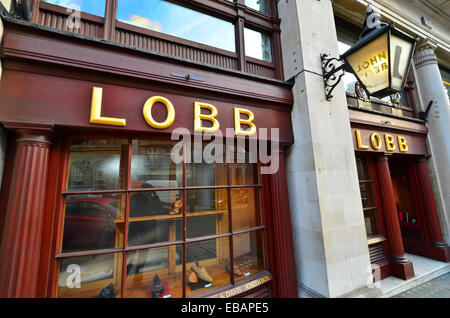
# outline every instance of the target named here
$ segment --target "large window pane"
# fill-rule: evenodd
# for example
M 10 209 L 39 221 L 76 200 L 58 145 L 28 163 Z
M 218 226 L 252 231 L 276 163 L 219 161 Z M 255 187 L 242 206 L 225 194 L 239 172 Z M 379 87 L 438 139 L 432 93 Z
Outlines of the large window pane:
M 245 5 L 251 8 L 261 12 L 267 14 L 268 12 L 267 0 L 245 0 Z
M 234 231 L 251 228 L 262 225 L 262 217 L 260 199 L 260 188 L 233 188 L 231 192 L 232 214 L 233 230 Z
M 183 186 L 183 171 L 182 164 L 176 164 L 171 158 L 171 153 L 174 142 L 155 140 L 132 140 L 132 147 L 131 172 L 131 188 L 158 188 L 181 187 Z
M 237 280 L 245 278 L 261 271 L 265 269 L 264 256 L 264 248 L 263 231 L 257 231 L 242 234 L 233 237 L 233 251 L 235 267 L 234 268 L 235 279 Z
M 372 182 L 360 182 L 360 189 L 363 207 L 364 208 L 370 208 L 375 206 L 375 201 L 374 203 L 373 195 Z
M 247 56 L 266 61 L 272 62 L 272 44 L 271 37 L 263 33 L 246 28 L 244 28 L 244 32 L 245 52 Z
M 149 191 L 130 194 L 130 212 L 128 242 L 129 246 L 134 246 L 181 240 L 182 230 L 181 220 L 183 215 L 182 204 L 183 200 L 182 195 L 182 191 Z
M 187 268 L 186 291 L 187 296 L 203 292 L 226 285 L 230 283 L 230 275 L 228 271 L 227 265 L 229 262 L 229 241 L 228 237 L 218 238 L 218 239 L 200 242 L 190 243 L 186 246 L 187 259 L 186 270 Z
M 123 247 L 123 218 L 125 211 L 125 194 L 107 194 L 105 195 L 89 195 L 67 196 L 65 203 L 65 215 L 62 250 L 63 253 L 69 252 L 118 248 Z
M 178 298 L 182 297 L 182 249 L 175 246 L 142 250 L 127 253 L 127 271 L 126 288 L 127 286 L 126 296 L 130 298 Z
M 224 233 L 229 232 L 228 221 L 228 210 L 227 189 L 206 189 L 204 190 L 191 190 L 187 191 L 186 209 L 187 213 L 186 230 L 187 228 L 187 237 L 191 238 Z
M 255 185 L 259 184 L 258 175 L 258 166 L 256 163 L 252 164 L 244 163 L 243 164 L 239 163 L 230 164 L 231 185 Z
M 69 10 L 75 10 L 84 12 L 92 14 L 97 16 L 104 17 L 105 11 L 105 0 L 94 0 L 96 1 L 88 0 L 90 1 L 84 0 L 43 0 L 48 3 L 49 3 L 68 8 Z M 67 12 L 73 12 L 69 11 Z
M 186 186 L 208 186 L 227 185 L 227 172 L 225 164 L 217 163 L 208 164 L 204 163 L 188 163 L 186 166 L 186 175 L 187 173 L 186 182 Z
M 60 260 L 60 266 L 58 284 L 58 297 L 85 298 L 115 298 L 121 296 L 122 259 L 123 260 L 121 252 L 116 254 L 111 254 L 87 256 L 68 258 Z
M 128 156 L 128 140 L 119 140 L 93 139 L 91 140 L 74 140 L 72 143 L 70 159 L 69 176 L 67 187 L 68 191 L 114 190 L 126 188 L 126 163 Z
M 235 52 L 235 29 L 232 23 L 192 10 L 167 1 L 159 0 L 118 0 L 117 20 L 144 28 L 208 45 L 230 51 Z

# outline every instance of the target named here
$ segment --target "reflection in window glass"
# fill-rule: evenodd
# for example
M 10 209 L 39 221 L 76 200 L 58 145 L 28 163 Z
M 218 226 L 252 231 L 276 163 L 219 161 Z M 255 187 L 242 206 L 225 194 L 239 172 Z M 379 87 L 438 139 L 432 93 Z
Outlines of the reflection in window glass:
M 229 232 L 228 223 L 228 210 L 227 189 L 205 189 L 203 190 L 191 190 L 187 191 L 186 207 L 187 217 L 186 227 L 187 233 L 187 237 L 191 238 L 224 233 Z
M 115 190 L 116 189 L 122 189 L 126 187 L 126 181 L 125 166 L 128 155 L 128 140 L 115 140 L 93 139 L 91 140 L 73 140 L 72 145 L 70 158 L 69 177 L 67 187 L 69 191 Z
M 180 187 L 183 185 L 182 175 L 183 171 L 182 164 L 175 164 L 170 155 L 174 143 L 172 142 L 153 140 L 132 140 L 132 147 L 131 174 L 131 188 L 157 188 Z
M 72 144 L 67 185 L 69 192 L 63 194 L 65 207 L 62 247 L 63 256 L 71 257 L 60 261 L 60 269 L 58 294 L 62 297 L 119 297 L 123 286 L 127 297 L 183 297 L 183 290 L 190 296 L 230 284 L 232 273 L 237 280 L 259 272 L 263 267 L 262 231 L 258 227 L 263 224 L 258 168 L 256 163 L 213 164 L 206 163 L 174 164 L 170 157 L 173 143 L 169 141 L 154 140 L 89 139 L 85 140 L 74 140 Z M 249 153 L 241 149 L 235 159 L 250 162 Z M 230 254 L 231 234 L 236 267 L 231 269 Z M 73 288 L 76 284 L 75 271 L 81 272 L 81 287 Z M 240 233 L 232 234 L 228 209 L 231 202 L 233 230 Z M 185 259 L 186 286 L 183 286 L 183 263 Z M 116 250 L 126 253 L 126 264 L 122 265 L 124 255 Z M 121 285 L 121 272 L 126 274 Z M 186 242 L 182 226 L 186 226 Z M 94 190 L 113 190 L 100 192 L 93 193 Z M 184 209 L 187 217 L 183 223 Z M 102 254 L 113 251 L 117 254 Z M 76 252 L 77 257 L 68 254 Z M 126 187 L 129 181 L 131 188 Z
M 68 8 L 68 9 L 80 11 L 95 15 L 97 16 L 104 17 L 105 11 L 105 0 L 94 0 L 96 1 L 88 0 L 43 0 L 48 3 L 49 3 Z M 71 11 L 67 11 L 70 13 Z
M 67 258 L 60 260 L 60 264 L 58 285 L 58 297 L 75 298 L 117 298 L 121 297 L 122 262 L 123 257 L 121 253 L 113 254 L 97 255 Z M 77 280 L 77 275 L 80 279 L 79 283 Z
M 261 12 L 267 14 L 268 12 L 267 0 L 245 0 L 245 5 L 251 8 Z
M 186 283 L 186 292 L 187 296 L 192 295 L 229 284 L 231 278 L 227 266 L 229 262 L 229 241 L 228 237 L 218 238 L 218 239 L 186 244 L 186 258 L 187 256 L 186 272 L 187 276 Z
M 121 248 L 123 245 L 123 218 L 125 210 L 125 194 L 116 194 L 112 195 L 106 194 L 104 195 L 90 195 L 68 196 L 66 200 L 63 243 L 62 248 L 62 252 L 69 252 L 93 250 L 99 250 L 115 248 Z
M 260 190 L 257 188 L 233 188 L 231 192 L 232 214 L 233 230 L 234 231 L 251 228 L 262 225 L 262 217 L 260 199 Z
M 234 236 L 233 241 L 233 253 L 235 266 L 234 267 L 235 280 L 240 280 L 264 270 L 265 266 L 264 261 L 264 252 L 263 231 L 256 231 Z
M 231 185 L 254 185 L 258 184 L 258 167 L 256 163 L 252 164 L 244 163 L 245 164 L 235 163 L 230 165 Z
M 266 61 L 272 62 L 272 49 L 271 38 L 269 35 L 246 28 L 244 28 L 244 32 L 245 52 L 247 56 Z
M 126 296 L 130 298 L 178 298 L 182 297 L 182 266 L 180 265 L 182 261 L 182 249 L 175 246 L 158 248 L 134 251 L 127 254 L 127 271 L 126 288 L 127 286 Z
M 195 163 L 187 163 L 186 166 L 186 173 L 187 175 L 186 180 L 187 186 L 207 186 L 222 185 L 226 185 L 227 181 L 227 174 L 226 165 L 218 163 L 217 164 Z
M 189 40 L 201 43 L 230 51 L 235 52 L 235 29 L 232 23 L 192 10 L 167 1 L 159 0 L 154 0 L 150 1 L 144 0 L 118 0 L 117 20 L 140 27 Z
M 128 239 L 128 246 L 135 246 L 166 242 L 171 242 L 182 239 L 182 226 L 181 219 L 183 214 L 182 205 L 182 191 L 149 191 L 130 194 L 130 213 Z

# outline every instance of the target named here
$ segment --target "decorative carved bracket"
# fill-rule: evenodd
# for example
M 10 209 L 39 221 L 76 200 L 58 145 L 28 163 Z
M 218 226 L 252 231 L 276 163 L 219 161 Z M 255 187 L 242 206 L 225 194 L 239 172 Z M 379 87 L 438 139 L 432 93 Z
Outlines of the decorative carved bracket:
M 332 93 L 335 88 L 339 83 L 341 79 L 345 74 L 345 63 L 339 58 L 331 58 L 328 54 L 324 53 L 325 54 L 321 54 L 321 59 L 323 76 L 325 91 L 325 95 L 327 100 L 331 100 L 333 96 Z

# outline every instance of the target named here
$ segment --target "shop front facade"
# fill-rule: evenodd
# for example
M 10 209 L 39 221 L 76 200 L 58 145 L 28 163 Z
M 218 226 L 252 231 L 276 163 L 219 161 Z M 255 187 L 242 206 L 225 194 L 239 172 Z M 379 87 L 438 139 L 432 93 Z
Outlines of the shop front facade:
M 410 118 L 389 117 L 383 114 L 376 114 L 353 107 L 349 108 L 360 189 L 369 250 L 374 279 L 381 280 L 391 275 L 407 280 L 415 277 L 414 265 L 407 257 L 405 253 L 411 253 L 444 262 L 450 261 L 449 249 L 443 237 L 431 181 L 427 166 L 427 162 L 430 156 L 426 142 L 428 131 L 423 122 Z M 349 102 L 357 100 L 349 98 Z
M 448 5 L 435 1 L 419 2 L 401 1 L 370 1 L 372 9 L 368 10 L 368 2 L 363 0 L 321 1 L 298 0 L 278 3 L 278 9 L 281 20 L 281 33 L 284 73 L 293 83 L 294 103 L 292 113 L 295 143 L 288 149 L 287 164 L 289 196 L 291 211 L 299 297 L 385 297 L 384 280 L 392 276 L 407 281 L 427 280 L 415 268 L 412 259 L 416 255 L 438 261 L 441 267 L 448 269 L 449 255 L 449 195 L 448 186 L 449 141 L 449 102 L 445 77 L 449 63 L 448 20 Z M 343 54 L 360 41 L 369 21 L 374 28 L 378 20 L 378 26 L 392 22 L 396 28 L 418 40 L 414 53 L 410 58 L 411 66 L 404 78 L 405 86 L 399 94 L 376 97 L 368 96 L 348 69 L 342 77 L 338 70 Z M 335 61 L 334 81 L 325 79 L 325 72 L 334 68 L 324 69 L 321 59 L 325 54 Z M 366 68 L 379 62 L 376 57 L 361 66 Z M 375 11 L 379 20 L 368 16 Z
M 80 27 L 68 28 L 71 11 L 50 1 L 34 1 L 32 21 L 3 12 L 4 35 L 2 41 L 1 122 L 8 135 L 8 147 L 1 191 L 2 227 L 0 292 L 2 297 L 120 297 L 143 298 L 220 297 L 296 297 L 295 274 L 285 166 L 285 148 L 294 143 L 290 115 L 292 101 L 291 84 L 280 80 L 281 60 L 278 55 L 276 6 L 253 8 L 240 2 L 218 1 L 210 5 L 197 0 L 187 7 L 161 0 L 161 9 L 185 10 L 186 14 L 201 14 L 204 19 L 214 18 L 215 28 L 223 27 L 224 36 L 232 36 L 231 48 L 216 48 L 214 43 L 201 44 L 155 31 L 133 18 L 134 24 L 117 17 L 124 14 L 123 1 L 107 0 L 97 15 L 81 8 Z M 256 32 L 260 32 L 260 58 L 244 54 L 244 32 Z M 165 21 L 156 21 L 166 28 Z

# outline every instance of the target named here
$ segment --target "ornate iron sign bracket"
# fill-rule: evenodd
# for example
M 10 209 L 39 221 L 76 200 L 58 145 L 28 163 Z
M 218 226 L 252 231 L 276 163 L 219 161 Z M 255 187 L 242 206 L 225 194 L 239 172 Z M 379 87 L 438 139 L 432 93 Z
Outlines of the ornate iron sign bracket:
M 342 59 L 335 58 L 331 58 L 328 54 L 324 53 L 325 54 L 321 54 L 321 58 L 323 77 L 325 90 L 325 94 L 327 101 L 331 100 L 333 96 L 332 93 L 335 88 L 339 83 L 341 79 L 345 74 L 345 69 L 346 65 Z

